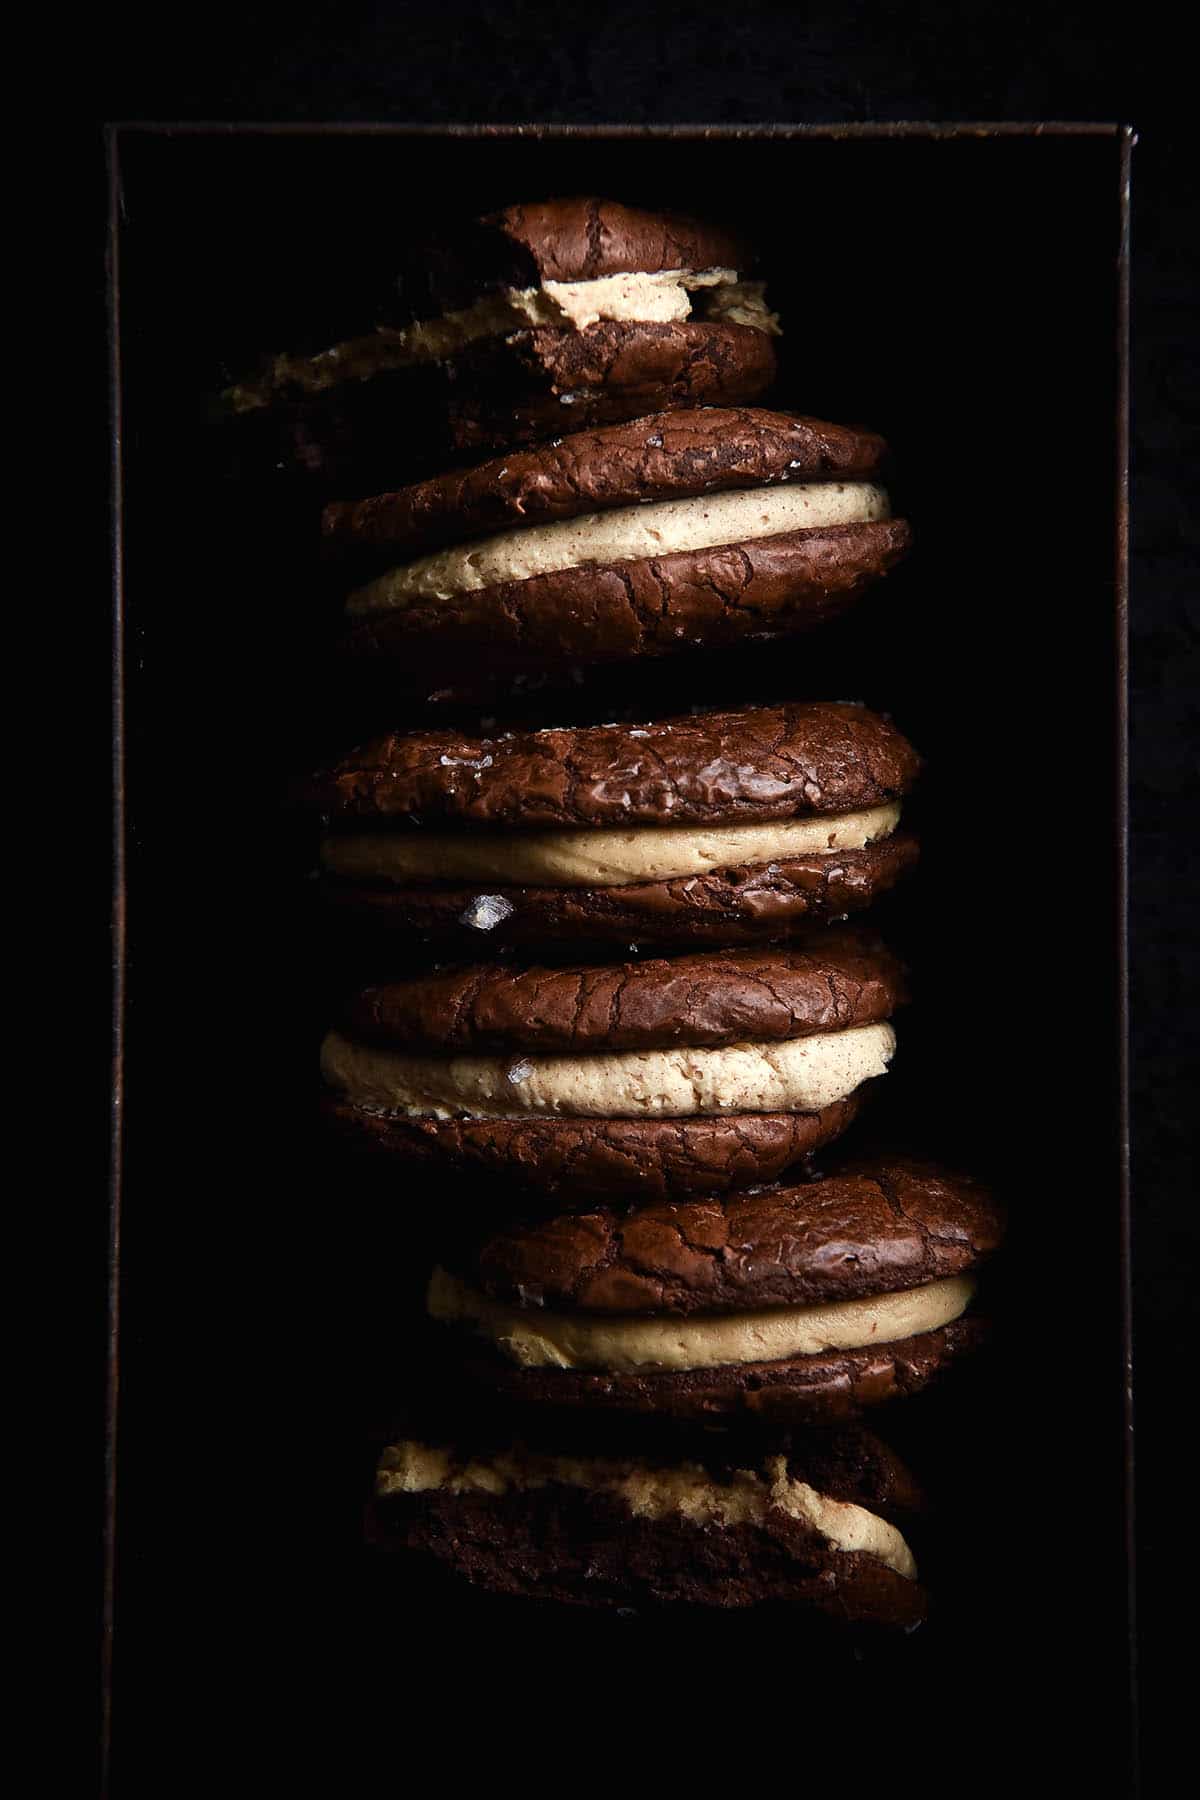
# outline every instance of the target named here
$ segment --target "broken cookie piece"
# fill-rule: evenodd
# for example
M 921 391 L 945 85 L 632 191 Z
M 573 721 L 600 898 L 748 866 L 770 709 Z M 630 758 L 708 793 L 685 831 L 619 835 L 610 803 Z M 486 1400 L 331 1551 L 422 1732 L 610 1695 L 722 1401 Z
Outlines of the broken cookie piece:
M 369 1534 L 378 1548 L 422 1553 L 490 1592 L 597 1607 L 643 1608 L 677 1604 L 727 1609 L 770 1603 L 805 1606 L 849 1622 L 911 1628 L 925 1616 L 926 1599 L 903 1527 L 919 1499 L 907 1470 L 877 1438 L 859 1430 L 794 1434 L 779 1442 L 738 1444 L 701 1432 L 686 1444 L 608 1441 L 602 1452 L 574 1441 L 561 1425 L 532 1438 L 526 1435 L 404 1437 L 387 1445 L 379 1460 Z
M 221 400 L 228 421 L 272 446 L 282 464 L 343 492 L 364 492 L 399 477 L 415 454 L 433 467 L 465 452 L 482 454 L 661 409 L 739 403 L 759 398 L 774 378 L 778 321 L 765 302 L 763 282 L 746 278 L 751 259 L 744 244 L 721 228 L 592 196 L 513 206 L 443 232 L 404 261 L 394 288 L 378 304 L 374 325 L 311 353 L 279 353 L 227 388 Z

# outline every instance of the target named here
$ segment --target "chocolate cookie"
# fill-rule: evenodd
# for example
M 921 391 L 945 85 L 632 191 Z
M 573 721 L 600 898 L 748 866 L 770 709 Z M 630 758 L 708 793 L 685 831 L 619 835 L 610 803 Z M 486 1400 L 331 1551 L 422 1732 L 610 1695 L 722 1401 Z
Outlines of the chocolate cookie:
M 590 197 L 513 207 L 441 234 L 402 269 L 394 289 L 379 299 L 367 330 L 350 328 L 345 339 L 314 354 L 282 354 L 227 390 L 222 401 L 227 418 L 268 440 L 284 461 L 350 493 L 403 476 L 406 449 L 416 446 L 427 467 L 466 451 L 485 453 L 660 409 L 744 402 L 758 398 L 773 380 L 778 322 L 765 303 L 762 283 L 743 278 L 751 263 L 745 246 L 722 229 Z
M 440 696 L 474 693 L 483 685 L 562 672 L 571 666 L 770 638 L 818 624 L 842 611 L 904 555 L 909 536 L 905 522 L 893 518 L 879 478 L 887 447 L 875 434 L 780 412 L 712 408 L 657 414 L 569 437 L 366 500 L 335 503 L 324 514 L 324 542 L 347 565 L 348 648 L 367 657 L 396 659 L 398 677 Z
M 435 1270 L 427 1299 L 430 1316 L 456 1331 L 471 1368 L 486 1382 L 524 1401 L 685 1417 L 746 1414 L 793 1419 L 834 1417 L 918 1388 L 981 1335 L 978 1320 L 962 1317 L 973 1295 L 977 1267 L 1001 1240 L 999 1211 L 975 1181 L 905 1158 L 872 1157 L 805 1183 L 689 1202 L 655 1203 L 625 1216 L 608 1207 L 515 1225 L 473 1240 L 448 1232 L 448 1266 Z
M 330 1117 L 353 1143 L 391 1156 L 404 1176 L 413 1162 L 473 1182 L 477 1203 L 494 1216 L 502 1197 L 577 1205 L 600 1198 L 638 1200 L 718 1193 L 770 1180 L 841 1133 L 856 1113 L 864 1084 L 885 1071 L 895 1038 L 887 1021 L 904 994 L 901 967 L 878 941 L 861 933 L 827 932 L 788 949 L 710 953 L 597 967 L 517 968 L 495 965 L 432 973 L 358 993 L 322 1049 Z
M 754 943 L 780 936 L 802 921 L 829 919 L 866 906 L 915 862 L 916 841 L 897 829 L 900 799 L 915 778 L 919 758 L 890 722 L 859 706 L 818 702 L 693 715 L 641 726 L 609 725 L 469 738 L 454 730 L 390 734 L 345 757 L 313 779 L 304 798 L 331 826 L 321 846 L 328 900 L 378 925 L 468 945 L 543 945 L 550 941 L 687 944 Z
M 534 1441 L 487 1432 L 483 1441 L 450 1431 L 387 1445 L 379 1462 L 368 1534 L 379 1548 L 420 1551 L 490 1591 L 592 1606 L 651 1607 L 676 1603 L 735 1609 L 765 1602 L 802 1603 L 846 1620 L 910 1627 L 924 1616 L 926 1602 L 911 1551 L 900 1528 L 918 1497 L 908 1471 L 878 1439 L 863 1431 L 813 1432 L 738 1452 L 709 1433 L 698 1435 L 686 1454 L 672 1444 L 592 1447 L 544 1433 Z

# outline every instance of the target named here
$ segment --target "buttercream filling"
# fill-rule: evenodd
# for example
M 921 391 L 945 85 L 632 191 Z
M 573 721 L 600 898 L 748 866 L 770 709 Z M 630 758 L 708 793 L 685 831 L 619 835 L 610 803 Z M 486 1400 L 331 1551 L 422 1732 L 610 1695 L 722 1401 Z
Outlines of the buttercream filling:
M 410 883 L 437 881 L 490 882 L 505 886 L 607 887 L 703 875 L 717 869 L 779 862 L 791 858 L 838 853 L 867 846 L 892 834 L 899 820 L 900 806 L 894 803 L 847 814 L 816 815 L 758 823 L 581 830 L 572 829 L 500 834 L 445 834 L 420 831 L 398 833 L 362 832 L 326 836 L 319 850 L 323 867 L 344 878 Z M 459 765 L 464 786 L 478 782 L 492 759 L 486 755 Z M 670 794 L 664 797 L 665 810 L 674 803 Z
M 796 532 L 886 519 L 891 514 L 886 490 L 869 482 L 800 482 L 788 486 L 785 474 L 777 486 L 732 490 L 628 506 L 504 532 L 488 538 L 439 551 L 393 569 L 350 594 L 346 608 L 353 617 L 400 609 L 418 602 L 449 599 L 490 586 L 588 566 L 613 564 L 738 544 Z
M 355 1105 L 383 1113 L 442 1118 L 510 1118 L 532 1115 L 617 1118 L 683 1117 L 768 1112 L 815 1112 L 848 1096 L 865 1081 L 885 1073 L 896 1044 L 891 1025 L 876 1023 L 774 1043 L 746 1043 L 717 1048 L 676 1047 L 600 1054 L 510 1057 L 413 1055 L 361 1043 L 332 1030 L 323 1041 L 320 1064 L 325 1081 Z
M 381 1498 L 436 1492 L 500 1496 L 557 1486 L 616 1498 L 633 1517 L 655 1521 L 674 1520 L 701 1528 L 763 1527 L 774 1512 L 811 1527 L 836 1550 L 868 1554 L 902 1576 L 914 1580 L 918 1571 L 911 1551 L 897 1527 L 862 1506 L 823 1495 L 810 1485 L 789 1475 L 785 1457 L 768 1457 L 760 1469 L 737 1469 L 721 1482 L 696 1462 L 661 1468 L 638 1461 L 552 1455 L 521 1448 L 477 1459 L 462 1458 L 447 1448 L 407 1439 L 384 1448 L 377 1470 L 376 1491 Z
M 701 295 L 698 310 L 706 316 L 778 336 L 778 317 L 766 307 L 762 282 L 739 282 L 734 269 L 630 271 L 586 281 L 546 283 L 521 289 L 510 288 L 485 295 L 471 305 L 403 328 L 383 327 L 309 357 L 281 352 L 261 375 L 231 387 L 224 396 L 236 411 L 247 411 L 266 405 L 285 388 L 314 395 L 342 383 L 410 366 L 440 361 L 479 341 L 538 326 L 583 330 L 598 321 L 673 322 L 693 315 L 692 293 Z
M 900 1292 L 819 1304 L 688 1316 L 575 1315 L 507 1306 L 484 1296 L 440 1267 L 432 1272 L 426 1307 L 433 1320 L 470 1329 L 490 1342 L 516 1366 L 624 1374 L 669 1372 L 777 1361 L 886 1344 L 936 1330 L 963 1314 L 975 1287 L 971 1276 L 959 1275 Z

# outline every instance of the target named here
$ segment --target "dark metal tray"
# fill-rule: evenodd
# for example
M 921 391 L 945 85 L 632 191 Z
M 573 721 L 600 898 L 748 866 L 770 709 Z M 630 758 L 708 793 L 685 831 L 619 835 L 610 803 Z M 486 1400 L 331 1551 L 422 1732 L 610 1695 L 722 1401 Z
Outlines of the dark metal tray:
M 113 128 L 111 269 L 116 529 L 116 1021 L 108 1635 L 114 1793 L 132 1793 L 182 1760 L 234 1792 L 325 1784 L 351 1795 L 444 1761 L 456 1781 L 488 1763 L 509 1777 L 638 1779 L 804 1778 L 816 1737 L 858 1759 L 877 1741 L 934 1792 L 974 1779 L 955 1739 L 993 1773 L 1068 1769 L 1081 1791 L 1127 1792 L 1133 1728 L 1124 921 L 1128 132 L 1111 126 L 874 127 Z M 555 719 L 786 694 L 861 699 L 890 711 L 928 759 L 918 805 L 923 867 L 883 922 L 912 964 L 915 993 L 875 1124 L 904 1143 L 989 1173 L 1012 1206 L 1011 1246 L 996 1286 L 997 1345 L 963 1377 L 878 1424 L 909 1455 L 937 1505 L 925 1565 L 937 1604 L 924 1630 L 889 1647 L 809 1638 L 784 1618 L 600 1619 L 495 1604 L 369 1561 L 360 1543 L 364 1424 L 411 1369 L 403 1323 L 423 1270 L 379 1253 L 368 1215 L 315 1133 L 311 1073 L 330 982 L 301 895 L 305 856 L 278 808 L 285 779 L 362 724 L 323 651 L 311 502 L 284 483 L 230 485 L 213 451 L 204 405 L 226 369 L 337 321 L 338 296 L 368 289 L 444 208 L 481 210 L 521 195 L 588 190 L 736 217 L 762 246 L 786 329 L 780 397 L 801 410 L 878 427 L 891 441 L 916 553 L 851 620 L 808 642 L 611 675 L 555 702 Z M 633 1742 L 659 1742 L 652 1761 L 630 1762 Z

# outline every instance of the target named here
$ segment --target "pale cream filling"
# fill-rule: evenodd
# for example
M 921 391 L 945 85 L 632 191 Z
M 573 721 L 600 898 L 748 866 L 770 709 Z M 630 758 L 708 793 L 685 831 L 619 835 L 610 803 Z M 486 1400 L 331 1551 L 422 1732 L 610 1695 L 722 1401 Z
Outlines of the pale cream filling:
M 675 879 L 743 865 L 770 864 L 796 857 L 831 854 L 864 847 L 891 835 L 899 820 L 901 807 L 894 803 L 847 814 L 812 816 L 759 823 L 582 830 L 569 829 L 510 834 L 362 833 L 326 836 L 320 847 L 322 866 L 344 878 L 393 881 L 399 884 L 447 880 L 515 885 L 602 887 Z M 479 758 L 462 765 L 463 782 L 476 782 L 491 759 Z
M 885 519 L 890 515 L 886 490 L 869 482 L 822 482 L 785 485 L 785 475 L 778 486 L 733 490 L 636 505 L 504 532 L 493 537 L 440 551 L 392 570 L 349 594 L 346 610 L 355 616 L 400 609 L 423 600 L 445 600 L 490 586 L 591 565 L 608 564 L 743 543 L 793 532 Z
M 715 318 L 778 335 L 778 319 L 765 305 L 762 282 L 739 283 L 735 270 L 717 268 L 700 271 L 683 269 L 623 273 L 584 281 L 554 282 L 485 295 L 468 307 L 402 328 L 384 327 L 311 356 L 279 353 L 262 376 L 230 387 L 225 397 L 237 411 L 268 405 L 276 391 L 288 386 L 315 394 L 346 380 L 364 379 L 394 369 L 441 360 L 484 338 L 540 326 L 582 330 L 599 321 L 669 322 L 688 318 L 692 312 L 691 292 L 708 290 L 701 309 Z
M 512 1363 L 529 1368 L 542 1367 L 621 1374 L 654 1371 L 678 1371 L 781 1360 L 889 1343 L 938 1329 L 963 1313 L 975 1288 L 971 1276 L 960 1275 L 901 1292 L 819 1304 L 677 1318 L 668 1316 L 573 1315 L 513 1308 L 489 1299 L 441 1268 L 435 1268 L 427 1293 L 427 1311 L 438 1322 L 468 1327 L 494 1344 Z
M 705 298 L 702 308 L 705 318 L 718 322 L 733 323 L 762 331 L 770 335 L 782 335 L 778 315 L 768 308 L 765 298 L 765 283 L 761 281 L 744 281 L 715 287 Z
M 614 1496 L 636 1517 L 656 1521 L 675 1519 L 699 1527 L 764 1526 L 773 1511 L 812 1527 L 838 1551 L 866 1553 L 904 1577 L 915 1580 L 917 1569 L 911 1550 L 897 1528 L 862 1506 L 826 1497 L 806 1483 L 789 1477 L 784 1456 L 768 1457 L 761 1471 L 741 1468 L 721 1483 L 697 1463 L 660 1468 L 630 1460 L 566 1457 L 521 1450 L 469 1461 L 454 1457 L 448 1449 L 408 1440 L 384 1448 L 376 1474 L 376 1492 L 381 1498 L 438 1491 L 501 1496 L 512 1490 L 521 1493 L 554 1484 Z
M 711 1116 L 738 1113 L 816 1111 L 848 1096 L 866 1080 L 884 1074 L 895 1048 L 895 1033 L 888 1023 L 876 1023 L 775 1043 L 748 1043 L 718 1048 L 672 1048 L 579 1055 L 438 1057 L 407 1054 L 356 1042 L 333 1030 L 322 1044 L 321 1065 L 325 1081 L 357 1106 L 382 1112 L 440 1118 L 508 1118 L 532 1115 L 617 1118 Z

